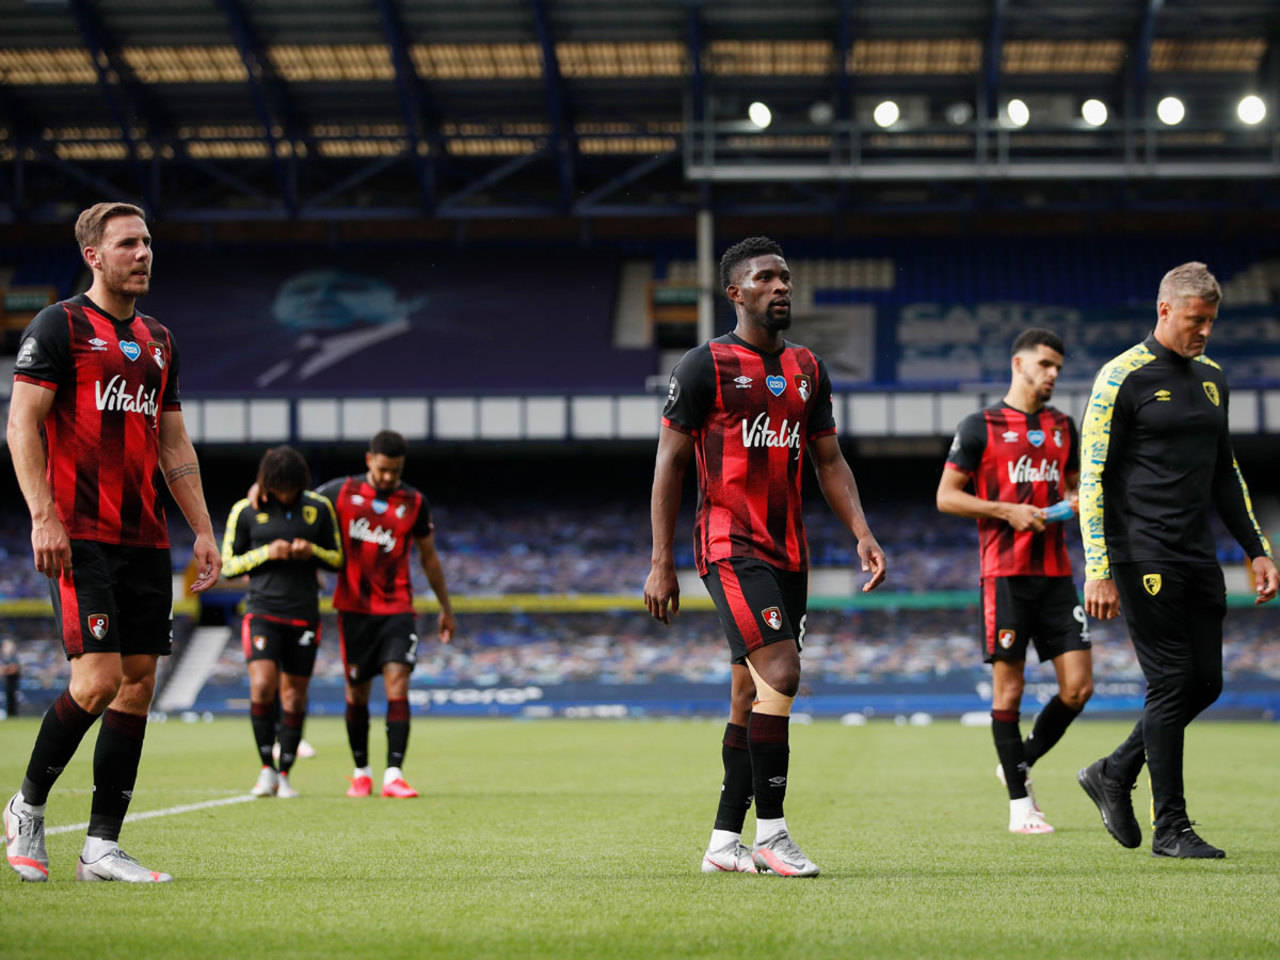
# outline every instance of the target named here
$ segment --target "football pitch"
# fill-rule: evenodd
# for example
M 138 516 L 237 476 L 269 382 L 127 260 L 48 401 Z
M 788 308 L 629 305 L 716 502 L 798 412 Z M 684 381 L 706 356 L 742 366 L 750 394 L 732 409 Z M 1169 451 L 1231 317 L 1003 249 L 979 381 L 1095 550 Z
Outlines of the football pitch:
M 800 845 L 823 869 L 816 880 L 698 872 L 718 796 L 720 721 L 415 721 L 405 773 L 423 795 L 418 800 L 348 799 L 343 794 L 350 763 L 341 719 L 310 720 L 306 733 L 320 753 L 294 767 L 299 799 L 233 802 L 126 823 L 122 846 L 145 864 L 174 873 L 173 885 L 78 884 L 72 879 L 83 830 L 50 835 L 51 882 L 28 886 L 7 870 L 0 880 L 0 958 L 493 957 L 764 957 L 1183 958 L 1280 956 L 1280 725 L 1205 722 L 1189 728 L 1186 768 L 1191 812 L 1206 839 L 1228 850 L 1225 862 L 1153 859 L 1145 823 L 1143 848 L 1125 851 L 1108 836 L 1073 775 L 1123 737 L 1127 724 L 1081 721 L 1034 770 L 1039 798 L 1056 835 L 1011 836 L 989 731 L 948 721 L 921 728 L 877 722 L 857 729 L 826 723 L 793 726 L 788 820 Z M 248 719 L 152 723 L 132 811 L 140 814 L 245 795 L 257 772 Z M 50 797 L 46 822 L 51 829 L 88 820 L 94 728 Z M 0 784 L 6 798 L 19 783 L 38 721 L 0 722 Z M 1134 796 L 1141 820 L 1149 798 L 1144 778 Z M 380 760 L 384 741 L 375 721 L 371 755 Z

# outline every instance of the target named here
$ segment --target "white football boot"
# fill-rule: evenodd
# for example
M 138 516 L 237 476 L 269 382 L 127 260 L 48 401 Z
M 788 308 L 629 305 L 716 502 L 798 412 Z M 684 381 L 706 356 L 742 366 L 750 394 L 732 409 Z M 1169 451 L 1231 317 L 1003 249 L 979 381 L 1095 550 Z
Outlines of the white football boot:
M 291 786 L 288 774 L 281 772 L 277 778 L 277 788 L 275 794 L 276 798 L 288 799 L 297 798 L 300 794 Z
M 263 766 L 256 782 L 249 792 L 256 797 L 276 797 L 279 784 L 279 774 L 275 769 L 269 766 Z
M 700 869 L 704 873 L 735 872 L 758 873 L 754 862 L 751 849 L 742 844 L 740 840 L 735 839 L 718 848 L 707 847 Z

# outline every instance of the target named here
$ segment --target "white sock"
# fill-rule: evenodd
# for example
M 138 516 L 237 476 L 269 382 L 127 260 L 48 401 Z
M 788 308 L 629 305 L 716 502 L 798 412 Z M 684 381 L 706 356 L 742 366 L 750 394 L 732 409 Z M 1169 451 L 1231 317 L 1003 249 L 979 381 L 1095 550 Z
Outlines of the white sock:
M 42 804 L 37 805 L 29 803 L 19 790 L 15 798 L 14 806 L 15 812 L 38 816 L 44 816 L 46 805 Z
M 1028 795 L 1027 797 L 1016 799 L 1010 799 L 1010 823 L 1020 822 L 1035 809 L 1031 799 Z
M 736 832 L 725 830 L 713 829 L 708 847 L 709 850 L 716 850 L 721 849 L 730 844 L 740 842 L 741 834 Z
M 90 836 L 86 838 L 81 855 L 81 859 L 88 863 L 96 862 L 118 847 L 118 842 Z
M 787 831 L 787 826 L 785 817 L 781 817 L 776 819 L 763 819 L 757 818 L 756 825 L 756 843 L 760 844 L 776 835 L 777 833 Z
M 388 767 L 384 773 L 383 784 L 385 786 L 398 779 L 403 779 L 401 768 L 397 767 Z
M 355 768 L 353 772 L 353 778 L 365 777 L 372 778 L 372 772 L 371 767 L 365 766 L 366 767 Z

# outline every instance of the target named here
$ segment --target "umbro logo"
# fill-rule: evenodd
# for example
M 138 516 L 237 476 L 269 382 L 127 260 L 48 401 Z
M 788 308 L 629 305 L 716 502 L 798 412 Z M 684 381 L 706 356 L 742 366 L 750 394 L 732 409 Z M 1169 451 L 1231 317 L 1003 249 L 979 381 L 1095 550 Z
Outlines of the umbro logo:
M 746 389 L 750 388 L 753 382 L 753 378 L 743 375 L 734 378 L 734 382 L 738 389 Z

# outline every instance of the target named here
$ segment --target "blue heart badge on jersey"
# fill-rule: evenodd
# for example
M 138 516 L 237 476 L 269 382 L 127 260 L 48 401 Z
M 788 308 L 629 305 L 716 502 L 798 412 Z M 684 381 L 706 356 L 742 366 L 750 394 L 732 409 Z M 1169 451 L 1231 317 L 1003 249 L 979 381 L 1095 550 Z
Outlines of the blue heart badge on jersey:
M 122 352 L 130 361 L 136 361 L 141 354 L 141 349 L 138 343 L 133 341 L 121 340 L 119 346 Z
M 780 375 L 772 375 L 766 377 L 765 382 L 768 389 L 775 397 L 780 396 L 784 391 L 786 387 L 786 381 L 784 377 Z
M 1038 447 L 1042 446 L 1045 440 L 1045 432 L 1042 430 L 1028 430 L 1026 435 L 1028 440 L 1033 446 Z
M 388 505 L 387 501 L 379 499 L 374 499 L 371 504 L 374 512 L 380 515 L 386 512 Z

